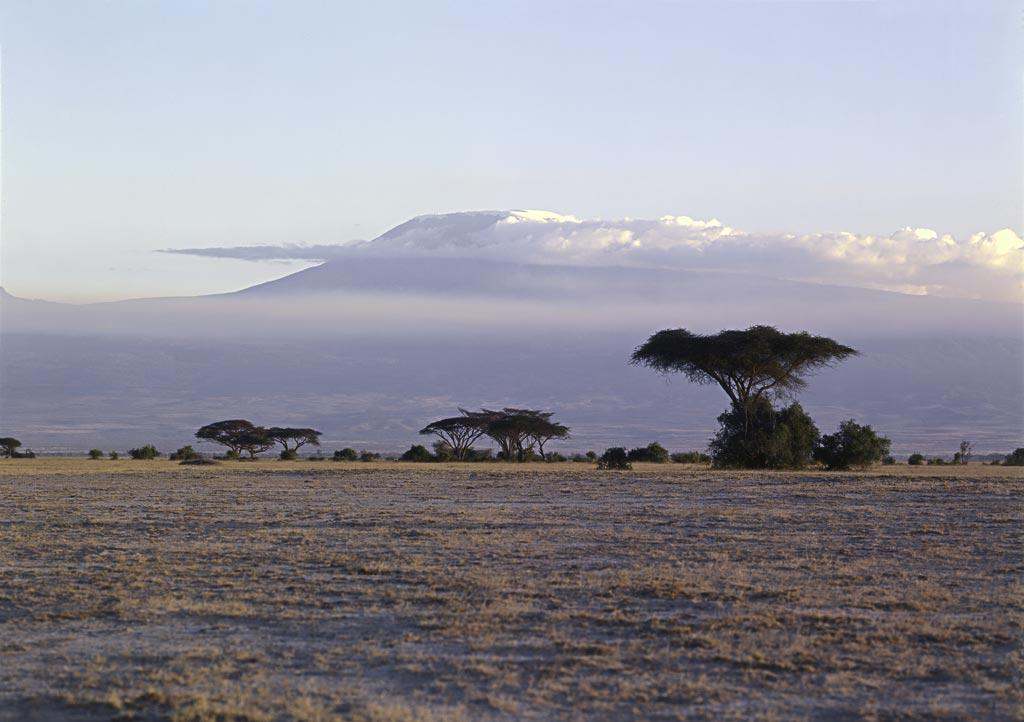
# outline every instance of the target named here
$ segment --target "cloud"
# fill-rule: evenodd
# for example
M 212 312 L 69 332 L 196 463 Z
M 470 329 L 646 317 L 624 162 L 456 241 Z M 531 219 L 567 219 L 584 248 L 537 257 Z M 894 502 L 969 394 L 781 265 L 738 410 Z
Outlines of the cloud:
M 175 248 L 159 249 L 159 253 L 256 261 L 279 261 L 283 260 L 308 261 L 325 261 L 343 254 L 352 248 L 353 244 L 361 241 L 342 244 L 321 244 L 317 245 L 291 244 L 223 247 Z
M 682 215 L 668 215 L 655 219 L 586 220 L 545 211 L 482 211 L 416 217 L 371 241 L 334 245 L 293 245 L 170 250 L 166 252 L 255 260 L 283 259 L 328 260 L 349 255 L 470 257 L 529 263 L 729 270 L 756 273 L 772 277 L 896 291 L 903 293 L 1018 302 L 1024 300 L 1024 241 L 1011 229 L 975 234 L 963 240 L 925 228 L 904 228 L 888 235 L 829 232 L 801 234 L 766 234 L 738 230 L 715 219 L 701 220 Z

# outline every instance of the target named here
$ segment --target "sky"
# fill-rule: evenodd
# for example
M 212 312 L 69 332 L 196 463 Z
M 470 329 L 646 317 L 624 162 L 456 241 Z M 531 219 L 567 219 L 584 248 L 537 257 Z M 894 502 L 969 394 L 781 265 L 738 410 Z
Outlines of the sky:
M 1007 228 L 1022 236 L 1022 2 L 374 2 L 6 2 L 0 4 L 3 205 L 0 223 L 0 284 L 17 296 L 80 301 L 229 291 L 286 274 L 309 263 L 159 254 L 157 249 L 298 243 L 332 243 L 371 238 L 419 214 L 481 209 L 540 208 L 585 218 L 717 218 L 753 234 L 892 234 L 907 226 L 962 238 Z

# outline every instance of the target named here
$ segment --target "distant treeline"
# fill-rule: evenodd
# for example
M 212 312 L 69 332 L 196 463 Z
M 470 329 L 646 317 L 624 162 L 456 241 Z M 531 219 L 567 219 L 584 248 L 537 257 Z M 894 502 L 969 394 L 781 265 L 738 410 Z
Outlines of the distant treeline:
M 459 407 L 458 414 L 429 422 L 419 434 L 436 437 L 430 448 L 416 443 L 398 459 L 415 462 L 550 462 L 573 461 L 596 463 L 599 468 L 629 468 L 633 462 L 669 463 L 709 463 L 720 468 L 802 469 L 814 464 L 835 471 L 877 463 L 894 464 L 890 439 L 849 418 L 832 434 L 821 434 L 812 419 L 792 397 L 806 386 L 808 375 L 859 354 L 857 350 L 822 336 L 814 336 L 806 332 L 784 333 L 770 326 L 754 326 L 744 330 L 729 330 L 703 335 L 683 329 L 659 330 L 633 351 L 630 362 L 665 374 L 679 373 L 696 384 L 718 384 L 727 395 L 731 406 L 718 417 L 719 429 L 708 445 L 707 453 L 693 451 L 671 454 L 657 442 L 638 448 L 612 447 L 599 456 L 593 451 L 568 457 L 545 447 L 552 442 L 563 442 L 571 437 L 569 427 L 553 419 L 554 412 L 512 407 L 472 411 Z M 327 459 L 319 449 L 321 432 L 311 427 L 258 426 L 245 419 L 229 419 L 205 425 L 194 434 L 198 440 L 224 446 L 223 459 L 253 458 L 278 446 L 281 460 L 295 460 L 304 445 L 319 447 L 310 460 Z M 908 464 L 967 464 L 973 456 L 972 444 L 964 440 L 950 461 L 912 454 Z M 345 448 L 328 457 L 336 461 L 372 461 L 382 458 L 377 453 Z M 0 454 L 9 457 L 35 456 L 31 451 L 19 453 L 20 441 L 9 437 L 0 439 Z M 184 446 L 169 456 L 184 463 L 203 463 L 203 457 L 190 446 Z M 151 444 L 127 451 L 132 459 L 153 459 L 160 454 Z M 1018 448 L 1001 462 L 1007 465 L 1024 465 L 1024 448 Z M 483 438 L 492 441 L 496 448 L 475 448 Z M 89 457 L 103 458 L 102 450 L 92 449 Z

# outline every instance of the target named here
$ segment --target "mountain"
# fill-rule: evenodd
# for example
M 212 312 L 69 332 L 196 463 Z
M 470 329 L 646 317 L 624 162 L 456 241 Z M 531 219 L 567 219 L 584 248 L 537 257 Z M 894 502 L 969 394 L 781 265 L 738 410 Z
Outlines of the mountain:
M 1005 452 L 1024 443 L 1024 348 L 1021 304 L 907 294 L 835 283 L 810 282 L 748 271 L 646 265 L 654 256 L 618 252 L 630 244 L 602 246 L 596 225 L 553 213 L 497 211 L 414 218 L 371 241 L 349 246 L 316 267 L 235 292 L 192 298 L 162 298 L 80 305 L 25 300 L 0 292 L 0 428 L 38 450 L 76 450 L 154 442 L 163 448 L 189 443 L 193 429 L 217 418 L 247 417 L 261 423 L 311 425 L 323 430 L 329 447 L 347 445 L 397 451 L 421 440 L 416 433 L 427 421 L 460 407 L 518 405 L 551 408 L 574 430 L 565 450 L 659 441 L 673 449 L 703 448 L 726 401 L 720 392 L 628 366 L 629 352 L 655 330 L 678 326 L 707 331 L 762 323 L 832 335 L 864 354 L 814 378 L 800 400 L 825 432 L 852 416 L 893 437 L 896 452 L 948 453 L 965 437 L 981 452 Z M 729 229 L 714 221 L 684 220 L 687 238 L 728 236 Z M 654 243 L 633 223 L 633 242 Z M 667 222 L 648 221 L 659 234 Z M 580 248 L 598 249 L 582 258 Z

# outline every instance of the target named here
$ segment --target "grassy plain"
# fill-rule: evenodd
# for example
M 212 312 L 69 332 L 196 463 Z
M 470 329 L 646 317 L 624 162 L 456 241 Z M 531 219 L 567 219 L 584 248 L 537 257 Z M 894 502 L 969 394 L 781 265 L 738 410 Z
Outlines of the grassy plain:
M 1022 626 L 1024 622 L 1024 473 L 1000 467 L 891 467 L 850 474 L 714 472 L 700 467 L 638 465 L 632 472 L 599 472 L 586 465 L 419 465 L 390 463 L 262 462 L 191 468 L 167 462 L 37 459 L 0 462 L 0 720 L 225 720 L 616 719 L 1019 719 L 1024 717 Z

